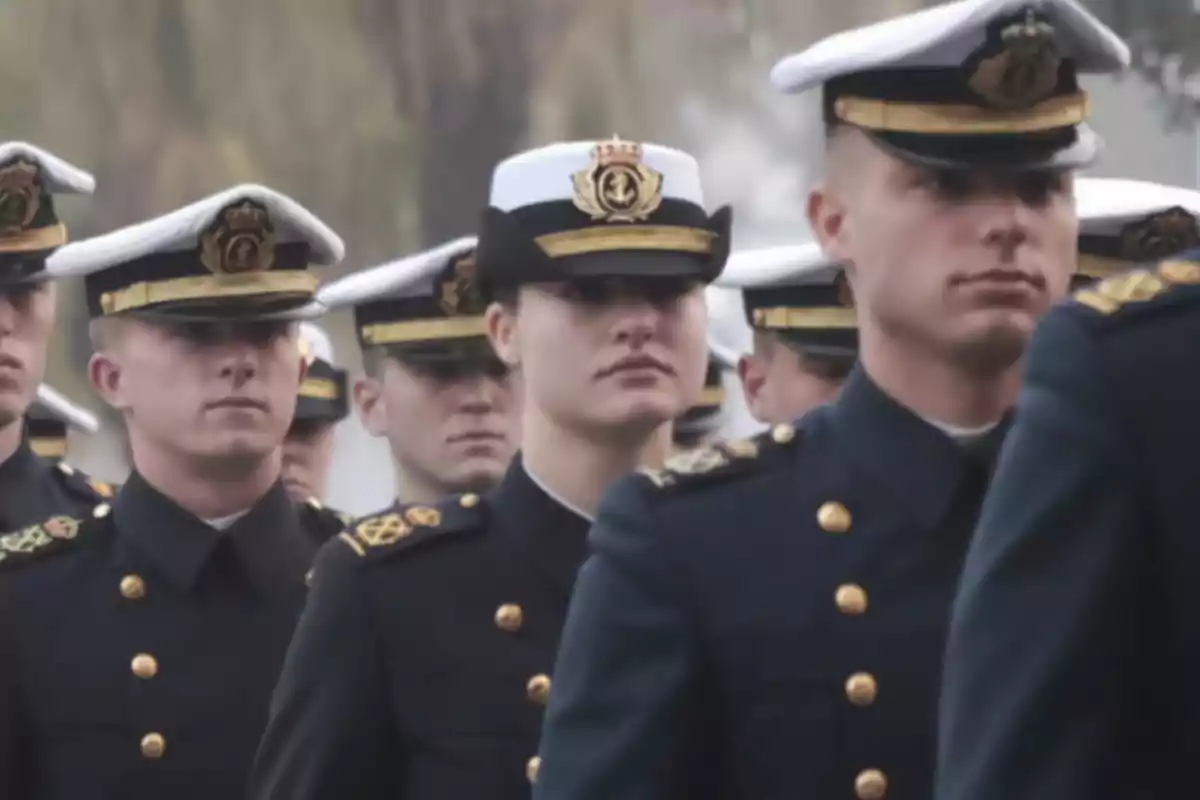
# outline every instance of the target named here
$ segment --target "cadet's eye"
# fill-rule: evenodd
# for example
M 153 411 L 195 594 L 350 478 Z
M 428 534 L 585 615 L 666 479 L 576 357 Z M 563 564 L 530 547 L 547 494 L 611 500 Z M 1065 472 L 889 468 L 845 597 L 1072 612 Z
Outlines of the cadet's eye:
M 1043 206 L 1047 204 L 1052 196 L 1062 193 L 1066 188 L 1066 175 L 1061 172 L 1042 172 L 1034 171 L 1019 176 L 1016 181 L 1015 190 L 1019 198 L 1026 204 L 1032 206 Z
M 931 176 L 931 183 L 939 198 L 951 202 L 959 202 L 971 196 L 972 187 L 971 178 L 964 170 L 938 170 Z

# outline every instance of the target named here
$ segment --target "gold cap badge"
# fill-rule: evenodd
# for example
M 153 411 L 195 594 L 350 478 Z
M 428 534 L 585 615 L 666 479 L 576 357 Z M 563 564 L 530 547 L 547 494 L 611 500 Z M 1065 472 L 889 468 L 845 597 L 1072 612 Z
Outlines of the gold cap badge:
M 1049 96 L 1057 85 L 1061 59 L 1057 51 L 1054 27 L 1028 8 L 1023 20 L 1005 27 L 1000 32 L 1000 52 L 981 60 L 967 82 L 971 89 L 990 106 L 1003 110 L 1016 110 L 1028 108 Z
M 12 235 L 27 229 L 40 208 L 42 187 L 38 179 L 39 171 L 36 165 L 23 160 L 16 160 L 0 169 L 0 235 Z
M 436 292 L 438 305 L 448 316 L 482 314 L 485 308 L 475 281 L 475 264 L 473 255 L 455 260 L 439 279 Z
M 573 202 L 576 207 L 590 216 L 593 221 L 616 222 L 633 222 L 647 219 L 660 206 L 662 199 L 662 174 L 644 164 L 642 146 L 638 143 L 621 140 L 615 134 L 612 139 L 595 145 L 592 149 L 590 167 L 572 175 L 574 189 Z
M 1195 216 L 1182 207 L 1175 207 L 1168 210 L 1154 214 L 1142 220 L 1127 224 L 1120 231 L 1120 253 L 1123 260 L 1134 262 L 1157 261 L 1200 247 L 1200 227 Z
M 274 262 L 276 237 L 267 209 L 263 205 L 247 200 L 223 209 L 218 221 L 201 239 L 201 260 L 208 269 L 219 275 L 231 275 L 268 270 Z

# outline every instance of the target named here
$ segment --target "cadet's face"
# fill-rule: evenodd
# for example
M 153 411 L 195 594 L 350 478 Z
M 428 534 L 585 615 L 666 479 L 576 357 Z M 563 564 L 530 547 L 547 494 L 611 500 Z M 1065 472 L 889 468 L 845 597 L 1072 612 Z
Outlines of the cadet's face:
M 294 326 L 286 323 L 182 323 L 162 324 L 132 319 L 120 320 L 120 333 L 110 351 L 93 357 L 93 380 L 109 402 L 126 412 L 132 445 L 142 442 L 189 458 L 259 458 L 273 453 L 281 445 L 294 414 L 296 393 L 304 372 L 303 359 L 299 353 Z
M 648 436 L 663 423 L 677 417 L 700 397 L 707 361 L 706 312 L 701 285 L 691 281 L 674 280 L 636 281 L 609 278 L 522 287 L 509 349 L 519 363 L 528 402 L 559 424 L 607 437 L 622 429 L 636 437 Z
M 1070 173 L 1052 171 L 1000 172 L 932 169 L 909 164 L 879 150 L 858 133 L 852 146 L 857 159 L 852 173 L 831 196 L 818 189 L 810 199 L 810 216 L 826 250 L 849 268 L 861 326 L 978 368 L 1003 368 L 1017 361 L 1041 314 L 1065 294 L 1076 259 L 1077 226 Z
M 296 424 L 290 429 L 283 445 L 283 482 L 290 496 L 297 502 L 304 502 L 311 498 L 325 501 L 328 479 L 334 453 L 335 437 L 335 424 L 319 424 Z
M 769 347 L 758 348 L 754 354 L 743 356 L 738 366 L 748 409 L 757 421 L 769 424 L 790 422 L 806 414 L 818 406 L 836 399 L 844 383 L 848 365 L 838 364 L 807 358 L 792 348 L 781 343 L 773 343 Z
M 518 412 L 510 373 L 492 357 L 485 366 L 452 360 L 415 365 L 387 358 L 378 377 L 361 379 L 356 386 L 356 400 L 365 426 L 373 435 L 386 438 L 400 469 L 424 485 L 442 489 L 448 493 L 482 489 L 495 484 L 502 477 L 516 451 L 518 439 Z
M 56 287 L 52 282 L 39 282 L 17 287 L 0 289 L 0 427 L 5 427 L 19 419 L 25 412 L 32 400 L 43 377 L 49 344 L 55 318 Z

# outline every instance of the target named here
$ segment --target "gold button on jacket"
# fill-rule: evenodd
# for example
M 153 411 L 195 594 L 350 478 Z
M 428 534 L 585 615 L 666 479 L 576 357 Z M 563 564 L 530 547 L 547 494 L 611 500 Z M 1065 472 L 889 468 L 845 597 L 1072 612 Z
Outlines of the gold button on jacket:
M 817 512 L 818 523 L 823 530 L 832 533 L 844 533 L 850 529 L 852 517 L 848 509 L 840 503 L 831 501 L 821 505 Z
M 855 780 L 855 795 L 861 800 L 882 800 L 886 795 L 888 782 L 886 775 L 879 769 L 866 769 L 859 773 Z
M 142 737 L 140 744 L 140 749 L 143 756 L 149 759 L 159 759 L 164 755 L 166 744 L 165 739 L 160 733 L 152 732 Z
M 551 679 L 547 675 L 539 674 L 530 678 L 527 684 L 527 694 L 530 700 L 541 705 L 545 705 L 548 701 L 551 688 Z
M 859 672 L 850 676 L 845 683 L 845 692 L 850 702 L 857 706 L 870 706 L 875 700 L 878 693 L 877 680 L 868 672 Z
M 520 605 L 507 603 L 498 607 L 495 613 L 495 624 L 502 630 L 510 633 L 514 633 L 520 630 L 523 624 L 524 618 L 524 612 Z
M 134 600 L 142 599 L 145 596 L 146 590 L 145 582 L 141 576 L 135 574 L 131 574 L 123 577 L 119 585 L 119 590 L 122 596 L 127 599 Z
M 835 600 L 838 610 L 847 615 L 860 615 L 866 612 L 868 605 L 868 597 L 866 591 L 860 586 L 856 584 L 843 584 L 836 589 Z
M 540 768 L 541 760 L 537 755 L 528 760 L 526 767 L 526 777 L 531 784 L 536 782 Z
M 144 653 L 140 653 L 135 655 L 131 662 L 131 669 L 134 675 L 142 679 L 149 679 L 155 677 L 158 672 L 158 663 L 154 656 Z

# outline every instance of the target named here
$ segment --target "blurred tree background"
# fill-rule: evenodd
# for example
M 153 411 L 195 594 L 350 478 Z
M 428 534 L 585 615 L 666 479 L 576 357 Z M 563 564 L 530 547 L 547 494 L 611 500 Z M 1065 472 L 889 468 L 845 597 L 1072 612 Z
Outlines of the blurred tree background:
M 775 94 L 765 77 L 775 59 L 836 30 L 913 10 L 921 0 L 231 0 L 0 0 L 0 96 L 5 138 L 30 140 L 97 174 L 95 197 L 60 204 L 76 239 L 164 212 L 240 181 L 261 182 L 290 194 L 331 224 L 348 242 L 348 258 L 339 271 L 355 270 L 473 230 L 494 162 L 517 150 L 559 139 L 620 135 L 678 145 L 701 158 L 711 204 L 734 204 L 739 245 L 806 237 L 801 202 L 819 152 L 820 127 L 812 104 Z M 1105 161 L 1105 172 L 1194 183 L 1192 70 L 1200 57 L 1194 0 L 1091 0 L 1098 13 L 1136 43 L 1142 76 L 1132 85 L 1100 87 L 1097 128 L 1116 127 L 1117 159 Z M 88 351 L 78 290 L 65 288 L 49 381 L 97 410 L 83 375 Z M 115 418 L 106 418 L 113 432 L 80 446 L 85 466 L 119 479 L 123 469 Z M 352 422 L 344 438 L 347 463 L 380 457 Z M 351 368 L 357 361 L 347 319 L 326 322 Z M 352 498 L 341 501 L 352 509 L 373 503 Z M 1165 138 L 1144 154 L 1149 137 Z M 1189 167 L 1177 163 L 1191 149 Z

